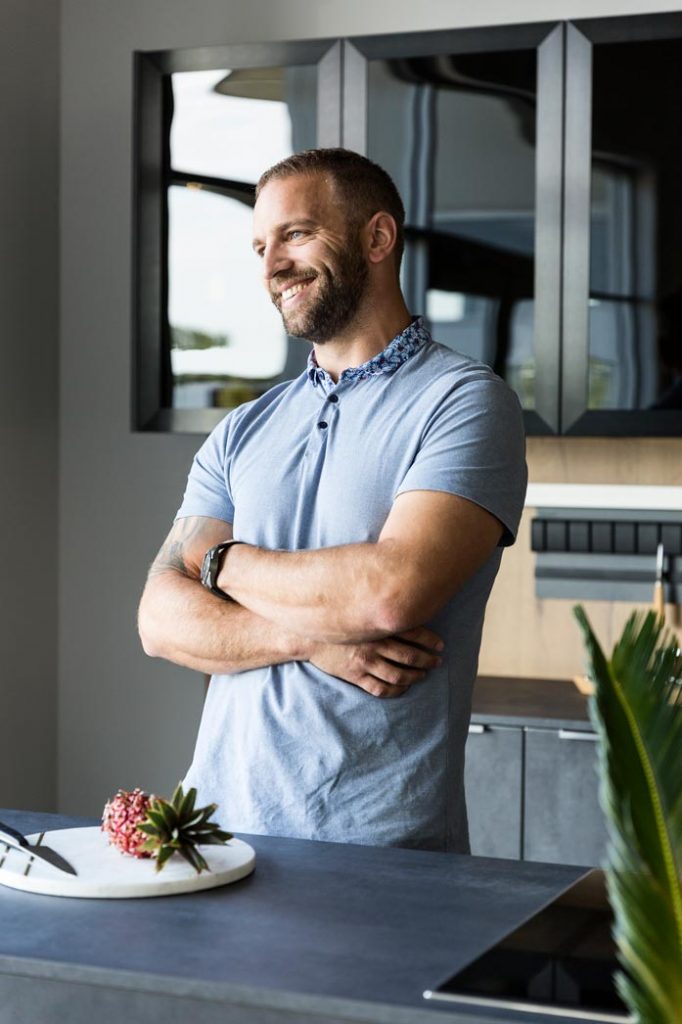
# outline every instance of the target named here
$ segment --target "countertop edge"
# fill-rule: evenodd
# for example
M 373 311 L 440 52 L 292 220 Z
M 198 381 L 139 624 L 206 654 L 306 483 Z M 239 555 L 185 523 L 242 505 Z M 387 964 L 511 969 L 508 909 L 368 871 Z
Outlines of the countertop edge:
M 434 1024 L 435 1020 L 447 1024 L 496 1024 L 510 1020 L 509 1012 L 502 1018 L 467 1014 L 465 1007 L 452 1012 L 441 1004 L 420 1009 L 392 1004 L 350 1000 L 323 995 L 311 995 L 272 989 L 261 989 L 229 983 L 209 982 L 154 974 L 70 964 L 58 961 L 20 958 L 0 954 L 0 983 L 3 976 L 102 987 L 224 1005 L 250 1007 L 305 1014 L 308 1020 L 313 1013 L 328 1018 L 368 1024 Z M 514 1019 L 523 1020 L 516 1013 Z

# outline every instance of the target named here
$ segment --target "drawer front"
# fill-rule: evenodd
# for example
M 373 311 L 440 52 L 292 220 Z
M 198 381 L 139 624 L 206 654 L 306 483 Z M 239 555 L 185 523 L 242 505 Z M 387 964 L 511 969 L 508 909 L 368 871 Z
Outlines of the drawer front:
M 523 729 L 471 725 L 466 748 L 465 780 L 471 849 L 473 855 L 518 859 L 521 855 L 521 817 Z

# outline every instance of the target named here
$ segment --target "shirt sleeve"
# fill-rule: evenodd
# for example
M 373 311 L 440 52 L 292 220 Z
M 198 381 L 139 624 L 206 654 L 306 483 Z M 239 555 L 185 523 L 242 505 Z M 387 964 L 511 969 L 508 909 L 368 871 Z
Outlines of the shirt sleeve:
M 192 516 L 204 516 L 219 519 L 229 523 L 234 522 L 234 505 L 229 483 L 229 442 L 232 414 L 229 414 L 211 433 L 194 457 L 188 478 L 182 503 L 176 515 L 176 519 Z
M 426 424 L 419 450 L 395 494 L 416 490 L 444 491 L 466 498 L 492 513 L 505 528 L 499 545 L 508 546 L 515 540 L 525 499 L 527 476 L 522 412 L 516 394 L 499 378 L 491 376 L 474 378 L 460 383 L 441 401 Z

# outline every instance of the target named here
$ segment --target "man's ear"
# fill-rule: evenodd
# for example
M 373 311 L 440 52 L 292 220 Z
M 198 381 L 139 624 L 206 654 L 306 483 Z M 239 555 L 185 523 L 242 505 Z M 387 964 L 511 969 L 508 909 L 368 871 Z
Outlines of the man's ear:
M 397 237 L 397 225 L 392 215 L 384 211 L 378 211 L 369 221 L 366 228 L 368 243 L 368 257 L 371 263 L 381 263 L 389 257 L 395 248 Z

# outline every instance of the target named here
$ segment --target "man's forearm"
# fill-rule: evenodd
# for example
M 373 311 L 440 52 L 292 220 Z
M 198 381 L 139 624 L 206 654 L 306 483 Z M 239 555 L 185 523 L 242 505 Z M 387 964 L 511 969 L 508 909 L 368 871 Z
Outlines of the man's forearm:
M 198 581 L 170 568 L 165 571 L 151 574 L 141 600 L 138 619 L 140 635 L 146 653 L 201 672 L 225 674 L 296 660 L 306 660 L 313 648 L 302 637 L 262 617 L 232 601 L 223 601 L 206 590 Z
M 391 635 L 418 624 L 405 621 L 397 581 L 401 575 L 400 553 L 395 545 L 389 541 L 381 543 L 364 543 L 306 551 L 289 552 L 273 551 L 242 544 L 232 546 L 228 551 L 217 583 L 240 604 L 273 623 L 319 641 L 340 643 L 365 641 Z
M 302 636 L 333 643 L 355 643 L 400 634 L 430 621 L 493 554 L 502 537 L 502 522 L 483 507 L 463 497 L 443 491 L 407 491 L 397 497 L 377 541 L 302 551 L 270 551 L 245 544 L 235 544 L 227 550 L 218 578 L 218 585 L 239 603 L 267 619 Z

